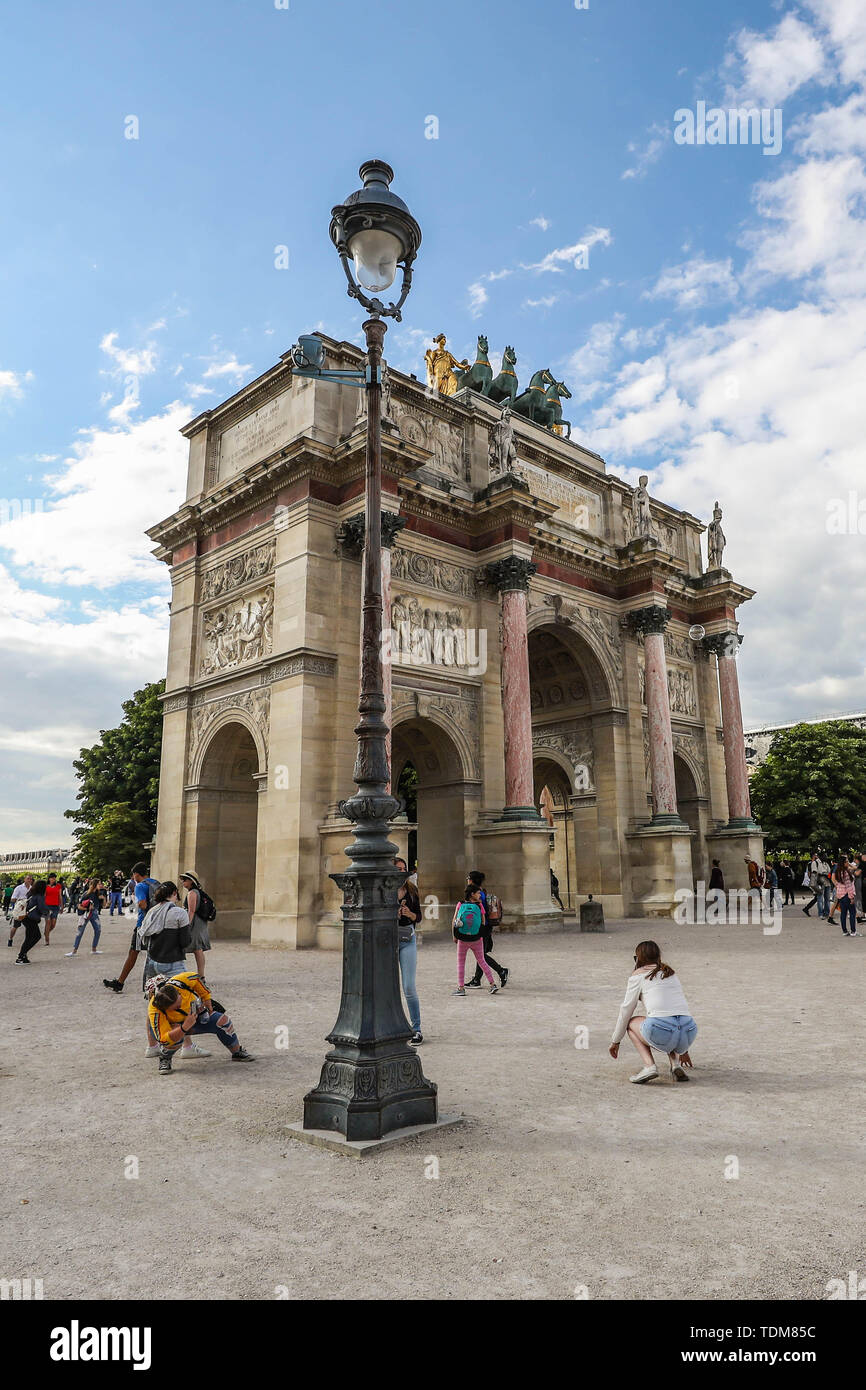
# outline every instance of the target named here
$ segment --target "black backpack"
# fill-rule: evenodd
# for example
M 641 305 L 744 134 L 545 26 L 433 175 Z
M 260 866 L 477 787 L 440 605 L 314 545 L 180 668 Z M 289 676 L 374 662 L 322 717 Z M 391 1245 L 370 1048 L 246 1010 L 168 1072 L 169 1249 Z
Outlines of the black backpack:
M 203 889 L 198 888 L 199 900 L 198 908 L 196 913 L 203 921 L 208 922 L 215 920 L 217 911 L 213 901 L 210 897 Z

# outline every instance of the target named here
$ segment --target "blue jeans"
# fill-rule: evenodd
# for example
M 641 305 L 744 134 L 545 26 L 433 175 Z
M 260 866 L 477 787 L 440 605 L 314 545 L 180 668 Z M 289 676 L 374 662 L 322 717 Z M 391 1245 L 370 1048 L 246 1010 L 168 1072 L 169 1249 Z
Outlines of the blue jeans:
M 417 941 L 413 932 L 412 939 L 398 942 L 399 962 L 402 984 L 412 1027 L 415 1032 L 421 1032 L 420 1002 L 416 987 L 417 955 Z
M 691 1016 L 682 1015 L 666 1017 L 653 1017 L 644 1019 L 641 1025 L 641 1033 L 645 1041 L 651 1048 L 668 1053 L 674 1052 L 681 1054 L 688 1051 L 697 1034 L 697 1024 Z
M 856 902 L 847 896 L 839 900 L 838 904 L 840 911 L 841 926 L 843 931 L 849 930 L 853 933 L 856 929 Z M 846 918 L 850 919 L 848 928 L 846 928 Z
M 830 885 L 816 888 L 817 910 L 818 916 L 824 918 L 829 917 L 831 892 Z
M 238 1044 L 238 1038 L 234 1032 L 219 1025 L 217 1020 L 224 1016 L 217 1010 L 209 1014 L 199 1014 L 199 1020 L 192 1029 L 187 1031 L 187 1036 L 203 1033 L 215 1034 L 223 1045 L 230 1050 L 234 1049 Z M 177 1043 L 161 1044 L 161 1054 L 171 1056 L 182 1047 L 183 1038 Z M 231 1028 L 231 1018 L 228 1022 Z
M 90 922 L 93 929 L 93 934 L 92 949 L 95 950 L 98 945 L 101 933 L 101 925 L 98 912 L 91 911 L 82 921 L 79 927 L 74 943 L 73 949 L 77 951 L 81 942 L 87 923 Z
M 109 896 L 110 898 L 110 916 L 114 915 L 115 906 L 122 916 L 122 893 L 112 891 Z

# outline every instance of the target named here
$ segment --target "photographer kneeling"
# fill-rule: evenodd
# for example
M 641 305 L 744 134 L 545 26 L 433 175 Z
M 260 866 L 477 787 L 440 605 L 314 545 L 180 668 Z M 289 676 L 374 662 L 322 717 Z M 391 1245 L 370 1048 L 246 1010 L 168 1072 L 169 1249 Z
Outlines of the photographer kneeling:
M 198 975 L 190 972 L 181 972 L 169 978 L 156 974 L 147 981 L 146 990 L 149 996 L 148 1023 L 160 1047 L 159 1072 L 163 1076 L 172 1072 L 172 1058 L 189 1034 L 213 1033 L 230 1052 L 233 1060 L 245 1062 L 255 1060 L 240 1044 L 228 1015 L 220 1004 L 213 1000 L 209 991 Z

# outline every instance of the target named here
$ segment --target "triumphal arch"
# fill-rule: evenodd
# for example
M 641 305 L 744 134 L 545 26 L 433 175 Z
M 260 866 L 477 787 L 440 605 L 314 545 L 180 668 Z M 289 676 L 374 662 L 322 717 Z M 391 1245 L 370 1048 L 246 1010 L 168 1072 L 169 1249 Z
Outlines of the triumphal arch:
M 407 803 L 390 836 L 417 865 L 428 930 L 448 931 L 453 904 L 470 868 L 483 868 L 505 903 L 507 928 L 530 931 L 558 925 L 563 913 L 549 892 L 552 866 L 567 912 L 592 895 L 610 915 L 668 916 L 678 891 L 708 877 L 711 858 L 719 858 L 730 888 L 744 885 L 745 857 L 760 857 L 761 835 L 750 814 L 738 686 L 738 606 L 753 595 L 722 566 L 721 510 L 716 503 L 703 565 L 701 520 L 649 497 L 645 479 L 631 489 L 561 419 L 568 389 L 545 369 L 519 393 L 512 347 L 495 381 L 480 338 L 477 363 L 457 363 L 440 335 L 427 356 L 427 380 L 388 370 L 383 393 L 383 561 L 388 635 L 382 653 L 390 705 L 392 787 Z M 357 717 L 365 432 L 364 393 L 346 384 L 299 377 L 287 352 L 272 369 L 190 423 L 187 497 L 175 514 L 148 531 L 173 578 L 155 872 L 167 878 L 193 868 L 218 903 L 217 934 L 240 936 L 260 945 L 337 946 L 341 938 L 341 896 L 329 875 L 343 871 L 352 830 L 339 805 L 351 793 Z M 323 336 L 328 367 L 349 370 L 363 365 L 358 348 Z

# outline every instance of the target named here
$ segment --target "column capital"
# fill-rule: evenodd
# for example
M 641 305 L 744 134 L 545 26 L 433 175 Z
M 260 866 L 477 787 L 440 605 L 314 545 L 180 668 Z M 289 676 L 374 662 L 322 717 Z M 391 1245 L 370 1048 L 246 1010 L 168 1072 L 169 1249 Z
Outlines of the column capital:
M 724 657 L 732 658 L 736 657 L 739 645 L 743 642 L 743 636 L 732 631 L 728 631 L 705 636 L 701 640 L 701 647 L 709 654 L 714 654 L 720 659 Z
M 487 565 L 484 572 L 485 579 L 501 593 L 509 591 L 528 591 L 530 578 L 536 573 L 536 564 L 516 555 L 510 555 Z
M 652 634 L 663 634 L 671 615 L 667 608 L 654 604 L 644 608 L 630 611 L 627 615 L 628 625 L 632 632 L 640 636 L 646 636 Z
M 337 530 L 337 538 L 350 554 L 361 555 L 364 545 L 366 518 L 364 512 L 359 512 L 347 519 Z M 394 543 L 398 534 L 406 524 L 407 519 L 391 511 L 383 510 L 381 514 L 382 536 L 382 547 L 389 550 Z

